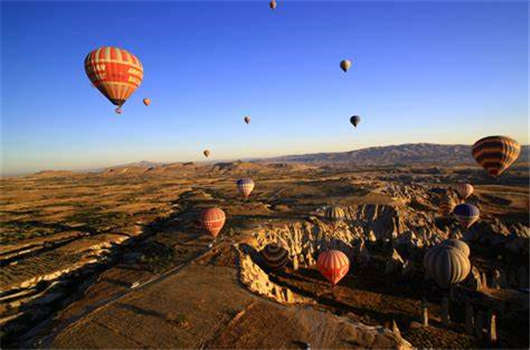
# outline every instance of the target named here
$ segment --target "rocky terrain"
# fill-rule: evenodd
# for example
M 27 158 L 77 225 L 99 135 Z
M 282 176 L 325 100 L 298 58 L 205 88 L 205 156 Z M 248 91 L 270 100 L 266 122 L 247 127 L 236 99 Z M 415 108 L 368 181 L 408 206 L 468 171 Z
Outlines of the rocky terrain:
M 326 153 L 296 155 L 284 156 L 271 159 L 271 161 L 308 163 L 350 163 L 359 166 L 375 166 L 402 164 L 400 165 L 433 164 L 458 165 L 464 164 L 469 165 L 475 164 L 471 155 L 471 146 L 467 145 L 445 145 L 425 143 L 407 144 L 388 146 L 372 147 L 348 152 Z M 521 147 L 521 154 L 519 158 L 519 162 L 528 163 L 529 145 Z
M 528 347 L 528 320 L 529 172 L 524 163 L 507 172 L 500 180 L 491 179 L 475 166 L 435 167 L 423 165 L 385 167 L 373 166 L 349 168 L 292 163 L 229 162 L 204 165 L 191 163 L 153 164 L 145 163 L 109 168 L 93 173 L 43 172 L 28 176 L 1 179 L 0 202 L 0 265 L 0 321 L 3 347 L 106 348 L 172 347 L 203 348 L 307 348 L 388 347 L 405 349 L 413 347 L 471 348 L 488 346 L 484 336 L 467 334 L 458 310 L 463 307 L 453 300 L 454 316 L 449 327 L 442 325 L 440 306 L 444 292 L 425 279 L 422 261 L 425 250 L 449 237 L 465 239 L 471 247 L 472 272 L 459 287 L 467 293 L 479 293 L 478 300 L 503 306 L 497 317 L 499 347 Z M 476 188 L 468 201 L 480 208 L 482 218 L 467 231 L 452 218 L 441 217 L 438 209 L 442 193 L 454 183 L 469 180 Z M 350 273 L 333 289 L 314 267 L 319 252 L 328 248 L 340 249 L 351 259 Z M 210 249 L 211 238 L 198 225 L 200 209 L 217 205 L 228 215 L 225 227 Z M 273 272 L 263 262 L 259 251 L 274 241 L 290 253 L 287 268 Z M 234 184 L 238 177 L 252 177 L 257 185 L 249 200 L 241 199 Z M 332 204 L 344 208 L 345 218 L 339 222 L 329 222 L 324 210 Z M 421 326 L 422 299 L 429 303 L 430 326 Z

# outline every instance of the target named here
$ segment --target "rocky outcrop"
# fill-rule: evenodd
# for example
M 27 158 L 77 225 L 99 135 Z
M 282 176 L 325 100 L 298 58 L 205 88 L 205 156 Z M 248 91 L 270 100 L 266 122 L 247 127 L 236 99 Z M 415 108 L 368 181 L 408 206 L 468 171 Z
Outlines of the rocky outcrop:
M 245 254 L 238 250 L 239 254 L 240 274 L 240 281 L 250 290 L 255 293 L 272 299 L 280 303 L 285 304 L 307 303 L 310 304 L 315 303 L 312 299 L 306 298 L 293 293 L 290 289 L 281 287 L 270 281 L 269 276 L 255 263 L 254 263 L 249 255 Z

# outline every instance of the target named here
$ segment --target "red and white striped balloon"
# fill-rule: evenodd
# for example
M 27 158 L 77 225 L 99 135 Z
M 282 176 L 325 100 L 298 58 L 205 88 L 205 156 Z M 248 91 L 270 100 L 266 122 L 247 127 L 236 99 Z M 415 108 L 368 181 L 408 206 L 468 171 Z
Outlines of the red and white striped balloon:
M 216 237 L 222 229 L 225 223 L 226 217 L 224 211 L 218 208 L 207 208 L 202 211 L 201 216 L 201 221 L 202 227 L 210 233 L 214 237 Z
M 333 285 L 335 285 L 348 273 L 350 264 L 348 257 L 342 252 L 338 250 L 328 250 L 330 251 L 325 251 L 319 254 L 317 261 L 317 265 L 318 269 L 323 276 Z

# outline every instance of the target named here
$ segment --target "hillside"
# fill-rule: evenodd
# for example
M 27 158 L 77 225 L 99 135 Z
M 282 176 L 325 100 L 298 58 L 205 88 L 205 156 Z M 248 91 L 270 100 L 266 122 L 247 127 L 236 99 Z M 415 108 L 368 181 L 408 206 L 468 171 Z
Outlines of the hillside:
M 421 163 L 425 164 L 432 163 L 447 165 L 470 164 L 474 164 L 475 162 L 471 155 L 471 146 L 467 145 L 447 145 L 424 143 L 419 143 L 415 144 L 407 144 L 377 147 L 372 147 L 348 152 L 308 154 L 283 156 L 269 159 L 266 161 L 281 162 L 326 163 L 354 163 L 357 165 L 379 165 L 402 164 L 408 165 Z M 520 158 L 519 156 L 518 162 L 528 162 L 528 151 L 529 145 L 522 146 Z

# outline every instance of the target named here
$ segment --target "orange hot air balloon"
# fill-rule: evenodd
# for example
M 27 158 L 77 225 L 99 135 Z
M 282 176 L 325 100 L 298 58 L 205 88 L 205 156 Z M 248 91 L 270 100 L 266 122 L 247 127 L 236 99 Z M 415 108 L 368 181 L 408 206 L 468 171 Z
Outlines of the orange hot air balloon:
M 245 123 L 248 124 L 250 123 L 251 118 L 249 116 L 245 116 L 244 119 Z
M 121 107 L 142 82 L 143 76 L 143 66 L 138 58 L 126 50 L 114 47 L 103 47 L 94 50 L 87 55 L 84 62 L 85 71 L 89 79 L 95 86 L 110 102 L 119 107 Z
M 143 101 L 143 102 L 145 106 L 149 106 L 151 102 L 152 101 L 148 98 L 144 98 Z
M 275 0 L 271 0 L 273 1 L 270 1 L 269 6 L 273 11 L 277 6 L 277 4 Z
M 208 150 L 204 150 L 203 153 L 205 157 L 209 157 L 210 153 L 210 151 Z
M 317 260 L 317 265 L 318 269 L 323 276 L 334 286 L 348 273 L 350 264 L 348 257 L 342 252 L 338 250 L 331 250 L 320 253 Z
M 461 198 L 465 200 L 466 199 L 473 193 L 474 189 L 472 185 L 465 183 L 459 183 L 454 186 L 454 188 Z
M 222 229 L 225 223 L 226 217 L 224 211 L 218 208 L 207 208 L 202 211 L 201 216 L 201 221 L 202 227 L 206 230 L 215 238 L 219 233 Z

